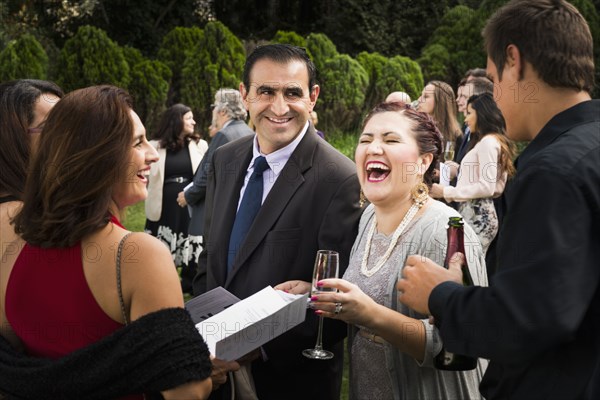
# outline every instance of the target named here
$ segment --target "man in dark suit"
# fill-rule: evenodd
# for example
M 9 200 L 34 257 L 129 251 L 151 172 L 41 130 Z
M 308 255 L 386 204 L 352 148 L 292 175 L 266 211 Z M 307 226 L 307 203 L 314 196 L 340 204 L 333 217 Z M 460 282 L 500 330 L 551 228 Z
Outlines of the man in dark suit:
M 361 210 L 359 206 L 359 186 L 354 163 L 316 135 L 314 128 L 308 121 L 319 94 L 314 65 L 302 48 L 277 44 L 258 47 L 246 60 L 240 91 L 256 130 L 256 136 L 243 138 L 220 148 L 215 152 L 208 182 L 205 227 L 206 250 L 200 257 L 199 273 L 194 282 L 194 293 L 198 294 L 221 285 L 240 298 L 245 298 L 269 285 L 273 286 L 289 280 L 311 281 L 315 253 L 322 248 L 340 252 L 340 274 L 347 266 L 351 247 L 355 238 Z M 318 318 L 308 309 L 305 322 L 263 346 L 259 357 L 252 362 L 252 371 L 259 399 L 338 399 L 340 393 L 343 354 L 342 341 L 347 327 L 338 321 L 326 321 L 324 328 L 324 346 L 335 353 L 334 359 L 326 361 L 308 359 L 302 356 L 302 350 L 314 346 L 317 334 Z M 262 205 L 239 248 L 231 248 L 230 241 L 238 209 L 256 165 L 262 157 L 266 157 L 267 168 L 262 174 L 263 190 Z
M 212 136 L 210 144 L 194 176 L 193 183 L 188 189 L 179 193 L 177 201 L 181 207 L 191 206 L 191 217 L 188 229 L 189 236 L 200 236 L 198 242 L 204 245 L 203 234 L 205 206 L 206 184 L 207 175 L 215 150 L 222 145 L 245 136 L 255 135 L 245 122 L 247 113 L 238 90 L 222 88 L 216 92 L 214 102 L 211 106 L 213 109 L 211 126 L 213 130 L 218 129 Z M 185 287 L 191 287 L 193 279 L 197 272 L 197 262 L 190 264 L 194 267 L 182 271 L 182 281 Z
M 422 256 L 410 256 L 397 287 L 402 292 L 398 299 L 416 311 L 433 315 L 448 351 L 491 360 L 479 388 L 485 399 L 548 399 L 575 400 L 600 398 L 600 251 L 600 101 L 591 99 L 590 93 L 594 87 L 594 62 L 592 38 L 588 24 L 573 5 L 563 0 L 513 0 L 494 14 L 483 31 L 488 54 L 487 69 L 496 86 L 495 99 L 506 120 L 507 134 L 512 140 L 531 141 L 515 162 L 517 172 L 503 193 L 506 212 L 498 237 L 498 268 L 490 287 L 462 287 L 461 260 L 452 261 L 448 271 Z
M 208 169 L 212 162 L 215 150 L 225 144 L 245 136 L 255 135 L 245 122 L 247 113 L 238 90 L 221 88 L 216 92 L 214 102 L 211 106 L 213 115 L 211 127 L 217 130 L 211 135 L 212 139 L 205 155 L 202 160 L 193 180 L 193 185 L 183 192 L 179 193 L 178 202 L 181 207 L 190 206 L 192 211 L 189 229 L 189 235 L 203 236 L 206 188 Z

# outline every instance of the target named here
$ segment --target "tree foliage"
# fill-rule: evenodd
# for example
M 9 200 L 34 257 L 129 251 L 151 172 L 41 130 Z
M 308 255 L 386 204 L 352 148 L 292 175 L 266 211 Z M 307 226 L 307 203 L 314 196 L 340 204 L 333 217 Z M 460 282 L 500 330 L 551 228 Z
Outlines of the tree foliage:
M 306 48 L 311 58 L 317 69 L 318 74 L 321 74 L 321 72 L 325 67 L 326 62 L 339 54 L 335 45 L 325 34 L 319 33 L 310 33 L 306 40 Z
M 214 92 L 221 87 L 237 87 L 241 78 L 245 53 L 261 42 L 288 43 L 306 48 L 317 67 L 322 93 L 318 105 L 321 124 L 326 130 L 354 129 L 362 114 L 392 91 L 401 90 L 417 97 L 425 80 L 440 79 L 455 86 L 467 69 L 486 66 L 481 30 L 486 20 L 508 0 L 374 0 L 370 2 L 358 0 L 158 0 L 151 2 L 112 0 L 59 1 L 3 0 L 0 11 L 0 80 L 26 76 L 55 80 L 67 90 L 94 84 L 112 83 L 129 89 L 136 98 L 138 112 L 149 126 L 164 107 L 177 102 L 187 103 L 193 108 L 200 127 L 208 125 Z M 600 0 L 570 0 L 588 21 L 594 41 L 597 82 L 600 82 Z M 598 85 L 593 97 L 600 96 Z
M 400 84 L 411 97 L 412 98 L 419 96 L 424 85 L 424 82 L 421 68 L 418 63 L 407 57 L 401 56 L 395 56 L 390 59 L 390 64 L 398 64 L 397 68 L 392 67 L 389 69 L 398 69 Z
M 141 1 L 105 0 L 93 0 L 29 1 L 5 0 L 9 3 L 20 3 L 21 11 L 24 15 L 35 14 L 35 18 L 27 18 L 30 24 L 42 30 L 60 46 L 77 31 L 79 26 L 88 25 L 110 32 L 111 38 L 122 46 L 126 45 L 138 48 L 145 55 L 154 56 L 161 40 L 164 35 L 176 26 L 188 27 L 205 24 L 207 16 L 199 13 L 198 0 L 163 0 Z
M 306 39 L 301 36 L 295 32 L 291 31 L 283 31 L 279 30 L 275 35 L 271 41 L 273 43 L 288 44 L 300 47 L 306 48 Z
M 0 81 L 28 78 L 43 79 L 47 79 L 48 62 L 49 64 L 48 56 L 43 48 L 33 35 L 29 34 L 24 34 L 16 40 L 11 41 L 0 53 Z
M 237 88 L 241 80 L 245 58 L 245 51 L 241 42 L 226 26 L 219 22 L 210 22 L 205 26 L 203 37 L 187 54 L 182 72 L 182 78 L 183 84 L 181 94 L 181 101 L 192 108 L 200 126 L 204 127 L 209 125 L 211 118 L 209 105 L 213 102 L 215 91 L 222 87 Z
M 304 36 L 311 32 L 318 31 L 317 24 L 320 14 L 322 0 L 213 0 L 213 8 L 215 18 L 231 28 L 234 34 L 243 39 L 256 40 L 254 39 L 272 38 L 278 30 L 289 31 L 294 31 Z
M 600 1 L 596 1 L 596 5 L 589 0 L 571 0 L 570 2 L 576 7 L 586 19 L 590 28 L 594 46 L 595 70 L 595 81 L 596 85 L 593 94 L 593 98 L 600 98 L 600 10 L 598 9 L 600 6 Z
M 326 62 L 321 75 L 321 92 L 317 107 L 324 117 L 321 123 L 327 131 L 338 129 L 344 131 L 356 129 L 359 124 L 365 100 L 365 94 L 368 84 L 368 74 L 358 61 L 345 54 L 338 54 Z
M 102 84 L 111 84 L 122 87 L 127 89 L 129 82 L 129 66 L 123 54 L 123 50 L 109 38 L 106 32 L 91 26 L 82 26 L 72 38 L 66 41 L 61 51 L 59 63 L 60 68 L 57 80 L 64 90 L 68 91 L 86 86 Z
M 132 66 L 131 73 L 131 80 L 129 90 L 135 101 L 135 108 L 141 119 L 145 125 L 148 132 L 152 132 L 158 121 L 159 115 L 164 111 L 168 93 L 171 74 L 170 69 L 162 62 L 155 60 L 144 60 Z
M 424 48 L 421 56 L 418 61 L 418 62 L 422 69 L 423 74 L 427 81 L 436 80 L 445 81 L 449 75 L 450 56 L 447 49 L 443 45 L 436 43 L 432 43 Z
M 416 58 L 447 9 L 449 3 L 445 0 L 436 1 L 420 0 L 376 0 L 367 2 L 360 0 L 348 0 L 342 1 L 328 0 L 322 2 L 316 28 L 330 37 L 336 44 L 341 52 L 355 55 L 362 51 L 377 52 L 386 56 L 403 55 Z
M 388 58 L 378 53 L 371 53 L 363 52 L 358 55 L 357 60 L 363 67 L 368 74 L 369 82 L 365 95 L 364 110 L 369 110 L 378 103 L 384 101 L 388 94 L 394 91 L 403 91 L 409 94 L 413 98 L 417 97 L 423 85 L 423 79 L 419 65 L 415 62 L 405 57 L 399 56 Z
M 145 61 L 145 59 L 142 54 L 138 49 L 129 46 L 126 46 L 122 47 L 123 54 L 126 61 L 129 66 L 130 70 L 132 70 L 134 66 L 144 61 Z
M 442 79 L 451 85 L 455 87 L 468 69 L 486 66 L 486 57 L 483 45 L 483 41 L 480 33 L 486 20 L 482 20 L 476 11 L 466 6 L 460 5 L 448 11 L 442 19 L 438 27 L 433 33 L 428 44 L 423 50 L 423 54 L 428 56 L 428 59 L 422 58 L 421 60 L 427 62 L 427 67 L 423 66 L 426 81 L 442 78 L 438 75 L 429 75 L 430 70 L 437 73 L 441 72 L 442 61 L 447 57 L 446 72 Z M 438 47 L 430 51 L 429 47 L 434 45 L 441 46 L 444 50 Z
M 224 23 L 239 37 L 245 40 L 252 40 L 273 37 L 278 30 L 292 30 L 305 37 L 312 32 L 320 32 L 326 34 L 337 46 L 340 52 L 356 56 L 360 51 L 377 52 L 387 56 L 402 55 L 416 58 L 447 9 L 449 0 L 430 1 L 426 0 L 375 0 L 367 2 L 363 0 L 214 0 L 214 16 Z
M 200 28 L 196 27 L 187 28 L 183 27 L 177 27 L 172 30 L 163 38 L 162 43 L 158 51 L 158 59 L 164 63 L 170 68 L 172 75 L 168 98 L 168 104 L 173 104 L 181 101 L 181 90 L 183 85 L 182 78 L 182 70 L 188 53 L 204 40 L 204 33 Z

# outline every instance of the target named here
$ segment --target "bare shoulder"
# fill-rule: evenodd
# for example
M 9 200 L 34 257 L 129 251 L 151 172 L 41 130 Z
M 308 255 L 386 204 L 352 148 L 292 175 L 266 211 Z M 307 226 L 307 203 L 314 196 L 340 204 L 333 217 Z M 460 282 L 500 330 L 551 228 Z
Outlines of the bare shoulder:
M 16 260 L 25 243 L 14 231 L 14 227 L 11 223 L 11 220 L 21 207 L 22 202 L 8 202 L 0 204 L 0 250 L 1 254 L 0 265 L 0 335 L 6 339 L 14 346 L 18 348 L 20 344 L 19 340 L 13 331 L 5 316 L 5 299 L 9 278 Z
M 165 308 L 183 306 L 183 298 L 179 278 L 169 249 L 159 240 L 145 233 L 133 233 L 126 239 L 121 256 L 122 277 L 124 282 L 123 289 L 124 296 L 129 298 L 131 320 L 134 320 L 148 313 Z
M 11 223 L 12 219 L 20 209 L 22 202 L 14 202 L 0 203 L 0 250 L 1 256 L 0 285 L 4 290 L 14 263 L 24 245 L 24 241 L 15 233 L 14 227 Z
M 0 241 L 2 245 L 2 253 L 4 253 L 5 248 L 8 243 L 15 241 L 18 237 L 14 231 L 14 226 L 11 222 L 13 217 L 18 213 L 23 203 L 16 201 L 12 201 L 0 204 Z
M 129 235 L 123 245 L 121 255 L 121 262 L 123 271 L 127 270 L 131 274 L 140 275 L 140 279 L 135 281 L 149 282 L 154 281 L 156 277 L 159 280 L 166 279 L 173 277 L 177 278 L 177 272 L 170 252 L 163 242 L 148 234 L 140 232 L 136 232 Z

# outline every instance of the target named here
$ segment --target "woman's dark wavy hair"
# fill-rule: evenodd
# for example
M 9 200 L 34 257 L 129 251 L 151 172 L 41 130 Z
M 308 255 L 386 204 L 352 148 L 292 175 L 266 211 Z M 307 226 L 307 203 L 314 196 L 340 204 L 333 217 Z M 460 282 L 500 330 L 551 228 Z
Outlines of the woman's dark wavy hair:
M 512 161 L 515 155 L 516 150 L 513 142 L 506 137 L 506 125 L 505 120 L 491 93 L 481 93 L 483 94 L 474 95 L 469 98 L 467 102 L 467 107 L 471 107 L 476 112 L 477 120 L 476 118 L 475 130 L 471 132 L 471 138 L 469 142 L 468 152 L 486 135 L 493 134 L 499 142 L 501 146 L 499 161 L 500 169 L 507 172 L 509 176 L 514 175 L 515 171 Z
M 152 139 L 158 140 L 161 148 L 165 148 L 169 150 L 175 151 L 179 150 L 192 139 L 195 140 L 199 139 L 199 136 L 192 134 L 186 134 L 185 136 L 181 136 L 183 129 L 183 116 L 187 113 L 191 111 L 191 108 L 183 104 L 178 103 L 173 105 L 163 112 L 157 129 Z
M 70 247 L 81 241 L 84 237 L 104 227 L 109 222 L 113 188 L 125 178 L 132 145 L 133 123 L 130 113 L 132 106 L 131 98 L 125 90 L 112 86 L 103 85 L 76 90 L 66 95 L 50 112 L 25 186 L 23 207 L 14 220 L 15 230 L 28 243 L 42 247 Z
M 432 153 L 433 157 L 432 162 L 428 169 L 423 176 L 423 181 L 430 188 L 434 181 L 434 171 L 441 159 L 443 137 L 435 122 L 432 117 L 425 113 L 414 110 L 409 105 L 402 102 L 385 102 L 377 105 L 368 113 L 363 122 L 362 127 L 363 129 L 369 121 L 374 115 L 386 112 L 399 112 L 410 120 L 412 124 L 412 130 L 419 149 L 420 154 Z
M 11 81 L 0 84 L 0 135 L 2 146 L 0 154 L 0 195 L 9 195 L 21 200 L 23 193 L 23 187 L 25 181 L 31 153 L 31 138 L 28 131 L 35 117 L 35 106 L 40 97 L 46 94 L 51 94 L 60 98 L 64 95 L 62 89 L 52 82 L 32 79 L 24 79 Z

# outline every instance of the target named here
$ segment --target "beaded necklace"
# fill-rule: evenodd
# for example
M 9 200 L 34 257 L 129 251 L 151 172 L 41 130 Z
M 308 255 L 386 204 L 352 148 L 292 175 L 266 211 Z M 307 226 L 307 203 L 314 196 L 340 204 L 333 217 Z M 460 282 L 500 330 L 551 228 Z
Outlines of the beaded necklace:
M 363 256 L 360 270 L 363 275 L 370 277 L 379 271 L 388 260 L 400 237 L 406 228 L 413 219 L 424 203 L 415 202 L 410 208 L 393 234 L 389 247 L 385 253 L 377 263 L 374 268 L 370 269 L 367 268 L 367 263 L 373 237 L 376 226 L 376 217 L 375 215 L 369 229 L 366 241 L 365 250 Z

